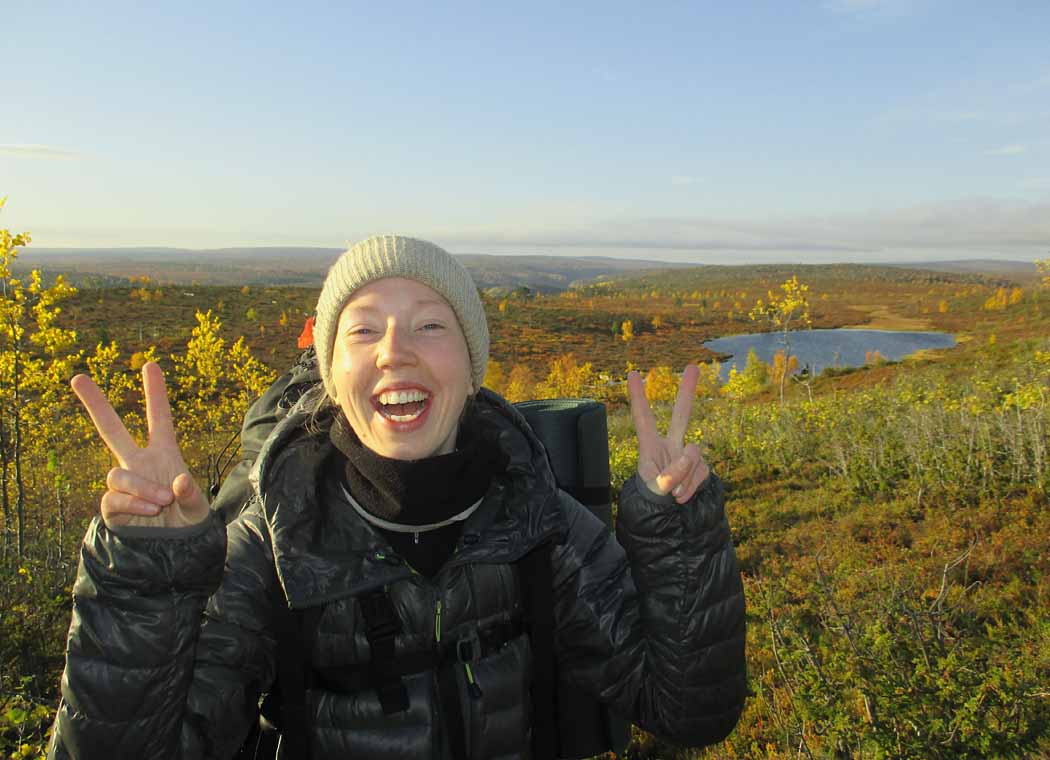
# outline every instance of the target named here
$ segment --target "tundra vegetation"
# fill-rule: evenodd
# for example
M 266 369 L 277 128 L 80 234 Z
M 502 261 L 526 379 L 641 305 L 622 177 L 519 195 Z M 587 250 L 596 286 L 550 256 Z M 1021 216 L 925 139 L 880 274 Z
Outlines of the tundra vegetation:
M 635 445 L 624 393 L 626 372 L 636 368 L 646 376 L 648 397 L 666 418 L 684 364 L 701 365 L 693 425 L 688 434 L 727 483 L 727 507 L 747 585 L 751 698 L 736 732 L 723 744 L 705 751 L 681 750 L 636 730 L 628 758 L 1006 758 L 1050 755 L 1050 462 L 1050 259 L 1024 283 L 877 266 L 715 267 L 648 273 L 541 296 L 524 289 L 484 294 L 495 341 L 486 384 L 514 400 L 546 396 L 592 396 L 609 404 L 614 495 L 634 470 Z M 184 452 L 201 485 L 218 483 L 236 451 L 237 426 L 248 404 L 297 355 L 296 337 L 317 290 L 287 287 L 216 288 L 156 282 L 143 275 L 118 287 L 77 291 L 60 278 L 15 275 L 14 258 L 31 256 L 29 236 L 0 231 L 0 758 L 41 758 L 57 700 L 79 538 L 95 512 L 110 461 L 67 387 L 74 372 L 89 372 L 139 435 L 143 430 L 138 371 L 146 360 L 157 359 L 166 370 Z M 804 376 L 789 349 L 793 328 L 862 325 L 946 330 L 959 336 L 958 347 L 891 362 L 873 354 L 868 365 Z M 720 335 L 771 329 L 784 331 L 785 351 L 768 366 L 754 357 L 722 385 L 716 357 L 699 344 Z

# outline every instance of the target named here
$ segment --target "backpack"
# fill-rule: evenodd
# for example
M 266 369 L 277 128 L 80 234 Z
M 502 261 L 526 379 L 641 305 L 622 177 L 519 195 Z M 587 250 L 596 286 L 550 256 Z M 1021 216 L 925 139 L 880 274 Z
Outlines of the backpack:
M 575 686 L 558 680 L 553 647 L 553 595 L 549 542 L 518 561 L 520 590 L 534 659 L 533 712 L 533 758 L 588 758 L 610 750 L 621 753 L 630 739 L 630 724 Z M 604 405 L 590 399 L 545 399 L 514 404 L 544 445 L 558 486 L 591 510 L 612 530 L 607 419 Z M 323 606 L 284 614 L 278 634 L 278 673 L 276 686 L 260 700 L 260 719 L 236 756 L 242 760 L 265 760 L 278 757 L 309 758 L 309 743 L 304 728 L 305 693 L 311 682 L 306 655 L 311 649 Z M 478 652 L 464 653 L 458 643 L 444 656 L 438 652 L 413 662 L 393 662 L 393 641 L 401 623 L 383 589 L 358 598 L 371 651 L 377 654 L 364 677 L 378 692 L 385 711 L 401 709 L 400 675 L 435 668 L 443 704 L 459 705 L 450 664 L 465 663 L 464 654 L 476 656 L 484 646 L 498 646 L 522 631 L 502 630 L 493 642 L 477 642 Z M 241 458 L 219 487 L 212 487 L 213 506 L 229 524 L 248 504 L 252 495 L 249 473 L 270 431 L 308 390 L 321 381 L 313 347 L 308 348 L 291 369 L 275 381 L 246 413 L 241 432 Z M 465 756 L 462 716 L 449 715 L 447 728 L 454 755 Z

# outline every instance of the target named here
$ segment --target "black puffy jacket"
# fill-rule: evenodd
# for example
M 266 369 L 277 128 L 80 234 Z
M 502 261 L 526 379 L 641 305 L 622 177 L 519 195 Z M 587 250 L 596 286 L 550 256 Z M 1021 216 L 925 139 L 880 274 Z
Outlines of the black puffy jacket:
M 420 651 L 432 644 L 438 627 L 450 639 L 521 616 L 516 560 L 545 540 L 556 539 L 552 560 L 556 655 L 559 673 L 644 728 L 683 745 L 704 745 L 723 739 L 739 719 L 746 691 L 743 589 L 725 517 L 721 482 L 713 473 L 687 506 L 650 493 L 635 477 L 621 490 L 616 538 L 586 509 L 556 488 L 544 452 L 517 412 L 495 395 L 483 390 L 477 402 L 482 422 L 491 426 L 510 462 L 466 524 L 453 558 L 430 580 L 400 563 L 384 540 L 317 478 L 331 445 L 325 432 L 307 432 L 305 411 L 314 390 L 274 429 L 253 473 L 258 498 L 225 530 L 220 515 L 182 532 L 135 528 L 109 529 L 96 517 L 85 536 L 77 581 L 60 705 L 49 758 L 231 758 L 257 717 L 258 696 L 274 682 L 278 603 L 297 608 L 325 605 L 311 659 L 321 677 L 368 661 L 368 648 L 355 596 L 384 585 L 405 626 L 396 643 L 398 653 Z M 385 716 L 374 691 L 311 690 L 308 695 L 314 757 L 393 758 L 449 757 L 433 670 L 404 677 L 411 703 L 407 711 Z M 470 758 L 529 757 L 531 653 L 528 636 L 520 635 L 476 663 L 473 673 L 484 695 L 468 698 L 464 677 L 459 684 Z

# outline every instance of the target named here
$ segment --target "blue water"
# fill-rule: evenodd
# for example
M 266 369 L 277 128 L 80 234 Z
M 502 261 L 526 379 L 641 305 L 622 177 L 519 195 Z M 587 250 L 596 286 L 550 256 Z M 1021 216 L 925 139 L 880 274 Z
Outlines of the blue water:
M 789 332 L 790 353 L 798 357 L 799 368 L 809 366 L 815 375 L 827 367 L 864 366 L 866 351 L 878 351 L 884 359 L 896 360 L 922 349 L 949 348 L 956 345 L 955 337 L 946 333 L 850 329 L 838 328 Z M 757 333 L 722 337 L 703 343 L 706 349 L 733 356 L 722 364 L 721 373 L 723 381 L 727 378 L 730 368 L 736 364 L 738 371 L 744 368 L 748 352 L 752 347 L 764 362 L 771 363 L 775 353 L 783 348 L 782 333 Z

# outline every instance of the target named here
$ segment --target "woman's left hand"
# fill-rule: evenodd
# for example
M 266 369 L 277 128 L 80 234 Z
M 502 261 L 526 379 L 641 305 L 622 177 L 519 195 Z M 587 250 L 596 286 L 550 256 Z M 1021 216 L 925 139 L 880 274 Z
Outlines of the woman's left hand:
M 699 370 L 696 365 L 690 365 L 683 371 L 666 438 L 657 431 L 655 419 L 645 394 L 644 382 L 637 371 L 629 372 L 627 380 L 632 417 L 638 438 L 638 473 L 651 492 L 662 495 L 672 493 L 679 504 L 687 502 L 707 479 L 710 469 L 704 461 L 696 444 L 682 445 L 691 414 Z

